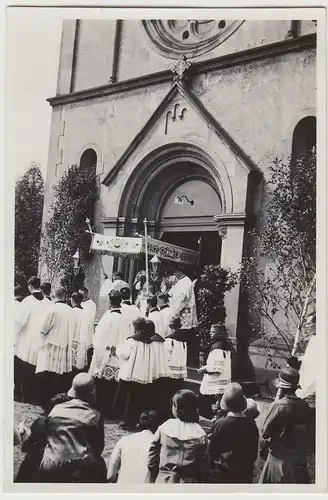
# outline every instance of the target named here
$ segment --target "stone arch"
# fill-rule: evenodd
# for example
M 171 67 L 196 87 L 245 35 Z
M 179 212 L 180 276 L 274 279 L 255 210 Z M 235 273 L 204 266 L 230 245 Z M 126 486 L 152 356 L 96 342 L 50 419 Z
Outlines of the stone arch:
M 97 164 L 98 157 L 96 151 L 92 148 L 86 148 L 81 155 L 79 160 L 79 164 L 80 166 L 84 165 L 92 167 L 92 166 L 96 166 Z
M 295 127 L 293 132 L 292 143 L 292 161 L 295 162 L 300 155 L 305 154 L 310 150 L 316 145 L 316 116 L 307 116 L 299 120 Z
M 186 179 L 197 179 L 207 183 L 216 191 L 220 200 L 223 214 L 230 209 L 223 180 L 213 161 L 203 150 L 193 145 L 182 143 L 175 143 L 160 147 L 146 156 L 134 170 L 127 182 L 123 191 L 119 208 L 119 217 L 140 220 L 146 217 L 150 220 L 159 220 L 163 202 L 178 185 L 183 183 Z

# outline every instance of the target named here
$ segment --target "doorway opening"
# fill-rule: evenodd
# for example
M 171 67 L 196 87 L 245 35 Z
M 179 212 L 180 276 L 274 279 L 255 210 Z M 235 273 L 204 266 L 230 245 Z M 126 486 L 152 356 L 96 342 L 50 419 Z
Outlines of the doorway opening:
M 201 237 L 201 248 L 199 264 L 199 268 L 202 269 L 204 265 L 215 264 L 215 265 L 220 264 L 221 254 L 221 239 L 217 231 L 195 231 L 189 232 L 184 232 L 164 232 L 161 238 L 162 241 L 193 250 L 198 251 L 199 247 L 198 241 Z

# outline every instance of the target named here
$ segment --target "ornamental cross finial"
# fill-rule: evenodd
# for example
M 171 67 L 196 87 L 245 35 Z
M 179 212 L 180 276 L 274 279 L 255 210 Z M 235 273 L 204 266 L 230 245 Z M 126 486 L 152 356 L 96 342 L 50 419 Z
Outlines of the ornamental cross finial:
M 182 80 L 186 77 L 186 73 L 190 66 L 191 66 L 191 62 L 187 60 L 186 56 L 185 55 L 181 55 L 177 63 L 173 66 L 171 70 L 174 75 L 174 80 Z

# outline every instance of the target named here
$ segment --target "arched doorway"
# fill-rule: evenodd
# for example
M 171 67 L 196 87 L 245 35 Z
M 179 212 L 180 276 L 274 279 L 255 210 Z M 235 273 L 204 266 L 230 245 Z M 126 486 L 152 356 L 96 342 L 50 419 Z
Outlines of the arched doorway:
M 194 250 L 198 250 L 199 241 L 201 237 L 201 253 L 200 264 L 220 264 L 221 240 L 213 216 L 225 212 L 226 204 L 225 195 L 219 173 L 209 156 L 197 147 L 186 144 L 176 144 L 160 148 L 149 155 L 137 166 L 128 181 L 123 192 L 119 209 L 119 220 L 124 221 L 120 233 L 129 236 L 142 229 L 142 221 L 147 218 L 150 235 L 158 239 Z

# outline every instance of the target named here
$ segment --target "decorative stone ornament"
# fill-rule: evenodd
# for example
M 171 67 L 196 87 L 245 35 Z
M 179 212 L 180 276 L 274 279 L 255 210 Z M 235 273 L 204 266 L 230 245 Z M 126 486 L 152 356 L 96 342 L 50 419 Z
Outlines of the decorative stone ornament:
M 177 59 L 182 55 L 191 58 L 204 54 L 215 48 L 227 39 L 241 26 L 244 21 L 230 20 L 143 20 L 142 23 L 147 34 L 152 43 L 153 48 L 162 55 L 169 58 Z
M 187 76 L 187 72 L 191 65 L 190 61 L 187 60 L 186 56 L 182 55 L 181 55 L 177 63 L 173 66 L 171 70 L 174 75 L 174 81 L 178 81 L 182 80 Z

